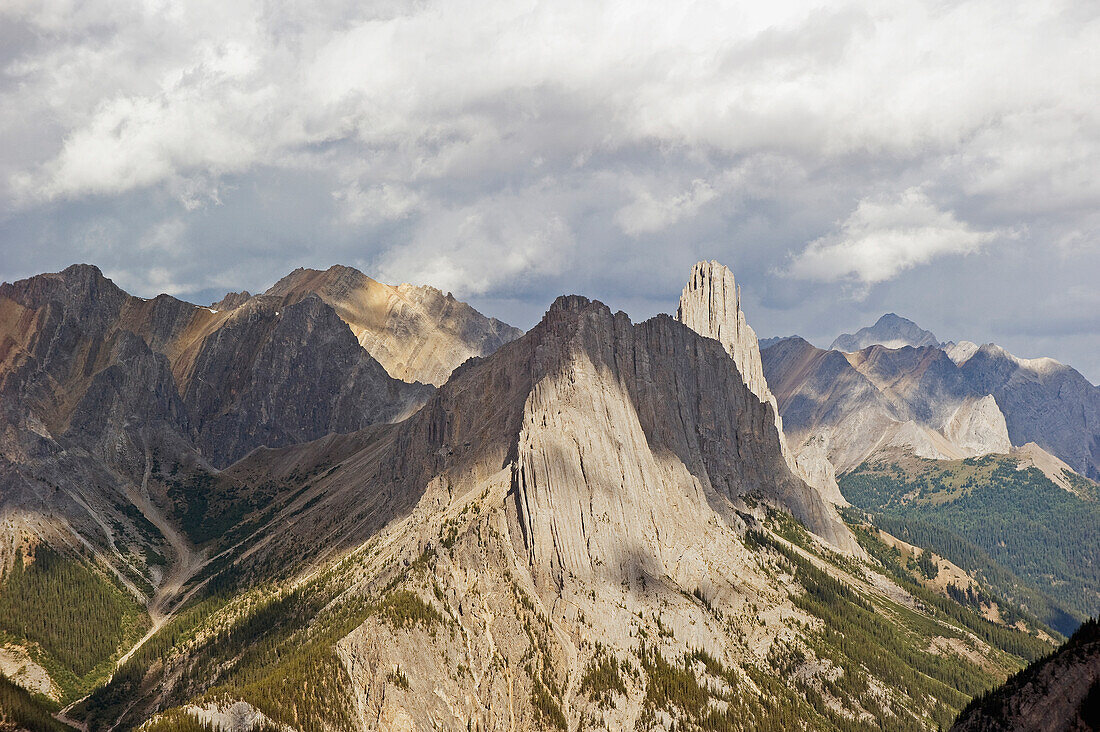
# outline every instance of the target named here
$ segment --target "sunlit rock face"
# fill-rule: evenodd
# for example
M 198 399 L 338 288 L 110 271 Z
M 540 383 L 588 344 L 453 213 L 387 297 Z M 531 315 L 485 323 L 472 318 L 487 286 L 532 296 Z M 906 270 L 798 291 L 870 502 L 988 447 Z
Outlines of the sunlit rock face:
M 485 356 L 522 334 L 521 330 L 483 315 L 470 306 L 433 287 L 404 284 L 393 286 L 378 282 L 352 268 L 338 265 L 324 271 L 305 269 L 294 270 L 265 293 L 292 303 L 314 294 L 330 305 L 349 326 L 361 345 L 396 379 L 442 386 L 454 369 L 469 358 Z

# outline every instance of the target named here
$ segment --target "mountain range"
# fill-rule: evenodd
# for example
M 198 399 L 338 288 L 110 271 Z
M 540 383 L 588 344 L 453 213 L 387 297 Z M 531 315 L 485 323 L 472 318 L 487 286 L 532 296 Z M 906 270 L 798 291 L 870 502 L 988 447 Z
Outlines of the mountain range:
M 931 729 L 948 726 L 971 698 L 1048 653 L 1074 616 L 1037 591 L 1026 566 L 1006 570 L 1004 557 L 978 571 L 941 542 L 922 547 L 899 538 L 882 523 L 902 521 L 889 496 L 850 482 L 883 456 L 949 465 L 992 452 L 1077 501 L 1094 505 L 1097 445 L 1095 388 L 1068 367 L 1023 362 L 987 345 L 961 358 L 959 347 L 872 345 L 848 354 L 787 338 L 761 351 L 729 269 L 703 261 L 691 271 L 676 313 L 639 322 L 579 295 L 560 296 L 526 334 L 431 288 L 379 283 L 353 269 L 296 270 L 263 294 L 233 293 L 207 308 L 164 295 L 148 300 L 129 295 L 87 264 L 0 286 L 0 669 L 16 683 L 0 688 L 0 712 L 26 728 L 295 730 L 422 729 Z M 1097 589 L 1070 555 L 1060 575 L 1086 598 Z M 879 326 L 855 339 L 904 337 Z

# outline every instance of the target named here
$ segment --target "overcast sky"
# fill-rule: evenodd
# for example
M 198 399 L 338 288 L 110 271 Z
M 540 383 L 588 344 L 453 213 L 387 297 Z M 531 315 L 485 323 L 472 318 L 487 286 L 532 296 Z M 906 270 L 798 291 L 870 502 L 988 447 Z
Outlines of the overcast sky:
M 146 297 L 162 292 L 207 303 L 229 290 L 262 290 L 294 267 L 350 264 L 383 281 L 433 284 L 523 328 L 534 324 L 556 294 L 572 291 L 598 298 L 638 319 L 672 310 L 693 261 L 712 257 L 732 266 L 741 284 L 748 318 L 762 336 L 798 333 L 821 345 L 895 310 L 945 339 L 995 341 L 1021 356 L 1050 355 L 1100 379 L 1100 2 L 781 2 L 416 1 L 378 2 L 0 0 L 0 279 L 8 281 L 82 261 L 96 263 L 123 288 Z

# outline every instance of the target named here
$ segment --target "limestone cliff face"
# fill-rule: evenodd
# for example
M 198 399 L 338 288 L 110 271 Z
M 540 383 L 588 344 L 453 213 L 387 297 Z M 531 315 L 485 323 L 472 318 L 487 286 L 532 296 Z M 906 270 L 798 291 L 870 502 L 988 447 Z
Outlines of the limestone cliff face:
M 276 283 L 266 294 L 281 298 L 291 304 L 313 293 L 331 306 L 350 327 L 361 345 L 382 364 L 390 375 L 403 381 L 442 385 L 456 367 L 469 358 L 488 355 L 505 343 L 518 337 L 523 332 L 496 319 L 486 317 L 468 305 L 432 287 L 404 284 L 393 286 L 380 283 L 350 267 L 334 266 L 325 271 L 299 269 Z
M 851 548 L 849 534 L 830 505 L 790 471 L 781 451 L 773 410 L 746 386 L 720 346 L 662 315 L 634 326 L 624 314 L 612 315 L 604 305 L 575 297 L 559 299 L 538 329 L 541 340 L 535 363 L 535 384 L 525 407 L 515 475 L 518 520 L 534 566 L 548 567 L 558 580 L 567 573 L 591 573 L 604 568 L 618 575 L 633 556 L 660 561 L 681 555 L 698 540 L 693 529 L 721 504 L 753 494 L 791 512 L 816 533 L 840 548 Z
M 784 457 L 794 473 L 818 490 L 832 502 L 847 506 L 836 482 L 835 471 L 819 441 L 809 440 L 790 446 L 786 439 L 779 407 L 764 375 L 759 346 L 755 332 L 749 325 L 740 307 L 740 291 L 730 270 L 716 261 L 696 263 L 682 294 L 677 312 L 677 319 L 699 334 L 719 341 L 733 360 L 748 389 L 762 401 L 771 405 Z
M 987 395 L 983 397 L 968 399 L 959 406 L 945 424 L 944 432 L 949 441 L 966 451 L 976 454 L 1007 453 L 1012 449 L 1005 418 L 992 395 Z
M 747 387 L 762 401 L 774 401 L 764 375 L 756 333 L 748 324 L 740 306 L 740 289 L 728 268 L 713 260 L 698 263 L 693 267 L 689 280 L 681 295 L 676 319 L 701 335 L 718 340 L 733 359 Z

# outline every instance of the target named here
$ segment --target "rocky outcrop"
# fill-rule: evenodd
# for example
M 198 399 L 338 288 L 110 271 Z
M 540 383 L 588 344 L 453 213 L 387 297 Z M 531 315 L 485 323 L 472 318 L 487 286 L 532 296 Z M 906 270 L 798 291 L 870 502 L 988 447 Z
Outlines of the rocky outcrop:
M 733 359 L 744 382 L 751 392 L 763 401 L 774 401 L 764 376 L 756 333 L 748 324 L 740 305 L 740 290 L 731 271 L 725 266 L 713 260 L 696 263 L 680 298 L 676 319 L 701 335 L 718 340 Z
M 210 308 L 216 312 L 223 310 L 231 310 L 239 307 L 253 297 L 247 290 L 239 292 L 229 292 L 220 301 L 211 304 Z
M 724 348 L 664 316 L 633 326 L 624 314 L 612 315 L 604 305 L 572 297 L 559 299 L 537 329 L 541 341 L 535 364 L 535 384 L 525 407 L 515 475 L 517 516 L 532 562 L 558 573 L 590 573 L 608 565 L 617 573 L 629 556 L 661 557 L 678 554 L 670 547 L 693 545 L 692 526 L 720 500 L 734 501 L 753 494 L 794 514 L 815 533 L 840 548 L 851 549 L 854 543 L 830 504 L 791 472 L 781 452 L 773 408 L 754 394 L 729 364 Z
M 353 268 L 337 265 L 324 271 L 304 269 L 296 270 L 269 289 L 267 295 L 281 298 L 289 305 L 313 293 L 330 305 L 349 326 L 364 349 L 383 365 L 390 375 L 403 381 L 442 385 L 456 367 L 469 358 L 488 355 L 505 343 L 517 338 L 523 332 L 496 319 L 486 317 L 468 305 L 432 287 L 404 284 L 393 286 L 377 282 Z
M 879 345 L 892 349 L 898 349 L 907 346 L 919 347 L 926 346 L 940 346 L 939 341 L 932 332 L 922 329 L 912 321 L 892 313 L 886 313 L 872 326 L 861 328 L 854 334 L 842 334 L 836 338 L 828 349 L 846 352 L 860 351 L 873 345 Z
M 978 455 L 993 453 L 1008 453 L 1012 448 L 1007 429 L 1005 418 L 992 395 L 986 395 L 980 398 L 964 400 L 948 420 L 943 429 L 943 433 L 951 443 L 967 453 Z
M 772 407 L 784 457 L 792 471 L 835 503 L 846 505 L 835 479 L 835 470 L 818 442 L 796 443 L 792 450 L 785 437 L 780 409 L 764 375 L 756 333 L 748 324 L 740 305 L 740 291 L 730 270 L 716 261 L 696 263 L 681 295 L 676 318 L 699 334 L 719 341 L 733 360 L 739 374 L 751 392 Z
M 378 363 L 362 350 L 332 309 L 315 296 L 284 307 L 276 298 L 255 298 L 232 312 L 219 329 L 203 341 L 185 378 L 184 401 L 188 406 L 200 451 L 219 466 L 235 462 L 257 446 L 278 447 L 312 440 L 333 432 L 352 432 L 373 423 L 398 421 L 417 409 L 430 392 L 430 387 L 406 384 L 390 377 Z
M 957 343 L 951 342 L 944 344 L 943 349 L 948 356 L 954 362 L 961 365 L 963 363 L 976 353 L 980 346 L 970 341 L 961 341 Z
M 1005 684 L 976 698 L 961 714 L 952 728 L 952 732 L 998 732 L 1005 729 L 1020 732 L 1075 731 L 1084 732 L 1100 729 L 1100 627 L 1094 619 L 1082 625 L 1066 643 L 1051 655 L 1035 662 L 1022 671 L 1009 678 Z

